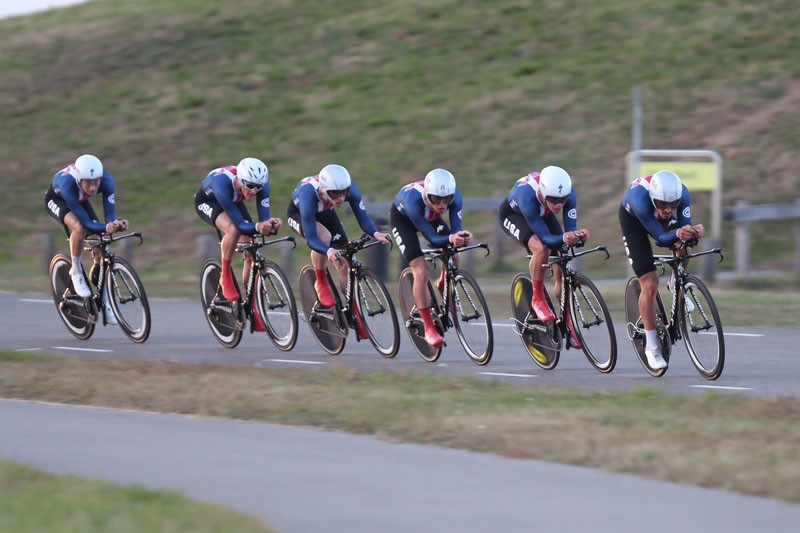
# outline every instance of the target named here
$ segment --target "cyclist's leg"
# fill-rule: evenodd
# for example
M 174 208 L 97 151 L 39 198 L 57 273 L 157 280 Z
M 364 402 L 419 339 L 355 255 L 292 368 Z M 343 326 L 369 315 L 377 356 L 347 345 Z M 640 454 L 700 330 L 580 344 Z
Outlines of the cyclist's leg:
M 428 292 L 428 278 L 429 270 L 425 257 L 421 255 L 408 262 L 414 276 L 413 291 L 415 303 L 423 321 L 425 332 L 425 340 L 431 347 L 437 347 L 443 344 L 444 340 L 436 328 L 431 314 L 430 299 Z
M 242 279 L 244 287 L 249 277 L 252 266 L 252 257 L 248 254 L 246 254 L 243 259 Z M 244 202 L 241 202 L 236 204 L 243 216 L 245 221 L 254 222 Z M 240 235 L 237 242 L 248 242 L 250 237 L 246 235 Z M 234 249 L 235 251 L 235 244 Z
M 338 249 L 343 247 L 348 242 L 348 238 L 340 219 L 333 209 L 322 211 L 316 214 L 317 225 L 316 225 L 318 236 L 326 245 Z M 339 261 L 339 263 L 334 265 L 339 275 L 340 285 L 343 294 L 347 283 L 349 272 L 349 263 L 346 261 Z M 327 264 L 327 256 L 323 256 L 323 257 Z
M 235 288 L 233 279 L 232 260 L 240 234 L 236 226 L 226 212 L 220 212 L 215 219 L 215 226 L 222 235 L 220 243 L 222 270 L 220 278 L 220 282 L 224 297 L 228 300 L 234 301 L 238 299 L 239 295 Z
M 434 228 L 435 233 L 438 235 L 449 235 L 453 232 L 448 225 L 442 220 L 439 220 Z M 436 287 L 440 294 L 444 294 L 444 282 L 445 272 L 443 268 L 436 282 Z M 453 261 L 457 268 L 460 263 L 460 258 L 459 254 L 453 255 Z
M 529 264 L 529 271 L 531 276 L 533 291 L 531 305 L 538 318 L 545 323 L 554 320 L 554 316 L 547 303 L 544 291 L 544 278 L 545 270 L 542 265 L 547 262 L 549 255 L 549 248 L 542 243 L 538 236 L 532 234 L 527 242 L 528 249 L 532 255 Z

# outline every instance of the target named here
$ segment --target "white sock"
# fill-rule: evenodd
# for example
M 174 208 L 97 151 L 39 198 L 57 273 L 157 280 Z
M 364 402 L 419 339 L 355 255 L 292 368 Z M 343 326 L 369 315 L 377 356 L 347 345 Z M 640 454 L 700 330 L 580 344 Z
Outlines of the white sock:
M 80 256 L 73 256 L 71 257 L 72 261 L 72 266 L 71 273 L 75 274 L 83 272 L 82 271 L 82 265 L 80 260 Z
M 654 349 L 658 347 L 658 340 L 656 330 L 645 330 L 646 342 L 646 348 Z

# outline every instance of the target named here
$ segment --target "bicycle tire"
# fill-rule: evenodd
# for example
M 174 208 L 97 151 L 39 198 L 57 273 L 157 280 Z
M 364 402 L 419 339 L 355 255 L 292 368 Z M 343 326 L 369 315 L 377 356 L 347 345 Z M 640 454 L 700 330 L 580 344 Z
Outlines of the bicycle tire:
M 574 276 L 574 282 L 571 289 L 570 315 L 583 351 L 591 365 L 601 373 L 609 373 L 614 370 L 617 359 L 617 341 L 612 318 L 604 298 L 594 283 L 584 275 L 579 274 Z
M 531 301 L 533 292 L 531 280 L 529 274 L 519 273 L 513 279 L 511 285 L 511 305 L 515 320 L 515 324 L 522 343 L 534 363 L 545 370 L 555 369 L 559 361 L 561 340 L 560 332 L 554 320 L 544 324 L 536 318 L 531 309 Z M 549 297 L 546 292 L 548 304 L 553 309 Z
M 265 260 L 262 265 L 262 270 L 257 282 L 256 293 L 256 304 L 270 338 L 274 345 L 281 351 L 289 351 L 295 346 L 298 335 L 298 315 L 296 302 L 289 281 L 280 267 L 272 261 Z
M 415 349 L 422 359 L 428 362 L 434 362 L 438 360 L 442 351 L 442 345 L 434 348 L 427 343 L 424 338 L 424 325 L 415 304 L 413 292 L 413 273 L 409 267 L 401 272 L 399 280 L 399 293 L 401 310 L 406 331 Z M 431 315 L 438 330 L 443 334 L 443 330 L 440 319 L 432 311 Z M 428 288 L 429 292 L 433 290 L 429 279 Z
M 391 297 L 384 283 L 376 277 L 372 270 L 363 266 L 358 273 L 355 291 L 357 296 L 356 300 L 357 310 L 370 341 L 374 348 L 385 358 L 394 358 L 398 351 L 400 343 L 399 328 L 397 314 Z
M 694 275 L 690 275 L 686 278 L 683 288 L 679 314 L 681 331 L 691 360 L 695 367 L 702 376 L 709 380 L 716 380 L 722 374 L 725 360 L 725 346 L 723 330 L 718 310 L 709 290 L 703 281 Z M 691 313 L 687 312 L 686 298 L 690 299 L 694 308 Z
M 97 309 L 92 298 L 83 298 L 75 294 L 69 272 L 72 266 L 70 258 L 62 254 L 57 254 L 52 258 L 49 268 L 50 287 L 53 300 L 58 314 L 68 331 L 79 340 L 86 340 L 90 338 L 95 330 L 97 315 Z
M 330 355 L 338 355 L 343 351 L 346 341 L 348 325 L 341 308 L 337 289 L 329 273 L 327 274 L 329 283 L 337 303 L 333 308 L 320 307 L 314 285 L 316 280 L 314 269 L 311 265 L 306 265 L 300 270 L 299 281 L 299 287 L 301 303 L 306 321 L 312 334 L 319 345 Z
M 130 263 L 121 257 L 115 257 L 111 266 L 106 272 L 106 284 L 110 297 L 110 305 L 122 330 L 133 342 L 142 343 L 148 339 L 151 328 L 151 314 L 145 290 L 140 278 Z M 138 307 L 131 305 L 138 303 Z
M 637 276 L 633 276 L 627 281 L 625 293 L 625 306 L 628 334 L 640 363 L 648 374 L 654 377 L 660 377 L 664 375 L 668 367 L 661 369 L 654 369 L 649 366 L 645 353 L 646 342 L 641 317 L 639 312 L 638 301 L 641 288 Z M 671 340 L 666 327 L 666 313 L 660 296 L 657 292 L 656 304 L 657 308 L 656 317 L 656 328 L 663 356 L 667 362 L 671 351 Z
M 221 345 L 227 348 L 234 348 L 240 343 L 243 333 L 243 312 L 240 300 L 232 302 L 223 298 L 220 290 L 219 283 L 221 272 L 221 265 L 215 260 L 209 260 L 202 266 L 200 285 L 201 300 L 206 320 L 214 336 Z
M 450 311 L 454 326 L 463 348 L 472 361 L 479 365 L 485 365 L 490 362 L 493 352 L 493 329 L 489 309 L 484 296 L 476 280 L 469 272 L 458 269 L 454 272 L 450 298 Z

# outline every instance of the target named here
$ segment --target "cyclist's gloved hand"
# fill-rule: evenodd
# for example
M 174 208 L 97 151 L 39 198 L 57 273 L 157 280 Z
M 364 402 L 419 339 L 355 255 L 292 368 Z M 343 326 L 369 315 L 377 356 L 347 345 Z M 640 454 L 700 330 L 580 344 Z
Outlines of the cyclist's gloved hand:
M 374 238 L 380 242 L 385 245 L 390 243 L 390 239 L 388 234 L 382 232 L 376 231 L 373 235 Z
M 330 261 L 337 264 L 341 259 L 341 254 L 339 250 L 333 248 L 329 248 L 327 251 L 327 256 L 329 260 Z

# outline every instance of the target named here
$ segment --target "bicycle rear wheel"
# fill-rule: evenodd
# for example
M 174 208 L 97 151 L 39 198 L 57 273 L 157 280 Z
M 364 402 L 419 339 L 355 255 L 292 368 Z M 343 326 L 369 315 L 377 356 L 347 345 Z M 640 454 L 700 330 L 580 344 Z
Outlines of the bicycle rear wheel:
M 544 324 L 536 317 L 531 308 L 531 301 L 533 292 L 531 280 L 529 274 L 519 273 L 513 279 L 511 285 L 511 303 L 514 316 L 514 322 L 521 340 L 531 358 L 537 365 L 546 370 L 554 369 L 559 361 L 561 342 L 561 334 L 554 320 Z M 552 310 L 552 304 L 545 290 L 548 304 Z
M 214 260 L 208 260 L 202 267 L 200 284 L 201 300 L 207 322 L 215 338 L 226 348 L 235 348 L 241 340 L 243 334 L 244 322 L 243 311 L 240 300 L 233 302 L 222 298 L 219 282 L 221 271 L 220 264 Z
M 260 315 L 264 321 L 269 337 L 279 350 L 288 351 L 294 347 L 298 337 L 298 322 L 297 309 L 293 293 L 287 278 L 278 265 L 271 261 L 264 261 L 260 277 L 257 282 L 256 302 Z
M 340 306 L 338 292 L 328 272 L 328 281 L 338 305 L 331 308 L 320 306 L 315 288 L 316 276 L 312 265 L 305 265 L 301 270 L 299 278 L 299 287 L 301 303 L 306 321 L 314 337 L 318 343 L 328 354 L 335 355 L 341 353 L 345 345 L 348 329 L 348 325 Z
M 151 315 L 148 300 L 141 280 L 131 265 L 123 258 L 115 257 L 112 266 L 107 272 L 106 286 L 109 291 L 111 307 L 124 333 L 133 341 L 137 343 L 144 343 L 149 336 L 151 325 Z
M 398 320 L 392 299 L 386 287 L 374 274 L 369 268 L 362 267 L 358 275 L 356 287 L 356 300 L 357 310 L 372 344 L 381 355 L 387 358 L 392 358 L 397 354 L 400 342 Z
M 405 327 L 415 349 L 424 360 L 430 362 L 434 362 L 438 360 L 442 351 L 442 345 L 435 348 L 429 345 L 424 338 L 424 325 L 420 316 L 419 311 L 416 306 L 413 291 L 413 273 L 410 268 L 406 268 L 401 272 L 399 284 L 399 288 L 400 306 Z M 443 334 L 443 329 L 441 323 L 436 313 L 432 312 L 431 316 L 438 330 Z M 430 281 L 428 281 L 428 289 L 430 293 L 432 289 Z
M 723 370 L 725 358 L 725 346 L 722 326 L 717 308 L 705 283 L 695 276 L 689 275 L 684 284 L 684 298 L 680 304 L 681 329 L 686 347 L 692 362 L 700 374 L 708 380 L 715 380 L 720 376 Z M 686 303 L 687 299 L 693 306 L 692 312 L 688 312 Z
M 486 365 L 491 359 L 493 351 L 493 331 L 490 313 L 483 294 L 476 281 L 471 274 L 463 270 L 456 270 L 454 274 L 450 302 L 450 311 L 457 334 L 464 349 L 473 362 L 479 365 Z
M 645 371 L 654 377 L 662 377 L 668 368 L 654 369 L 649 366 L 645 353 L 646 341 L 638 303 L 641 288 L 638 278 L 634 276 L 627 281 L 625 293 L 625 306 L 628 335 L 633 345 L 636 354 Z M 671 341 L 666 326 L 666 313 L 660 296 L 657 292 L 656 309 L 656 330 L 662 350 L 663 357 L 668 361 L 671 349 Z
M 585 355 L 594 368 L 602 373 L 608 373 L 614 370 L 617 359 L 617 342 L 611 315 L 601 294 L 593 282 L 583 275 L 576 275 L 574 279 L 570 312 L 573 324 Z
M 49 269 L 50 285 L 52 297 L 58 314 L 65 326 L 72 335 L 81 340 L 89 339 L 94 332 L 97 316 L 97 309 L 92 298 L 83 298 L 77 295 L 72 287 L 70 274 L 71 260 L 63 254 L 57 254 L 52 259 Z

